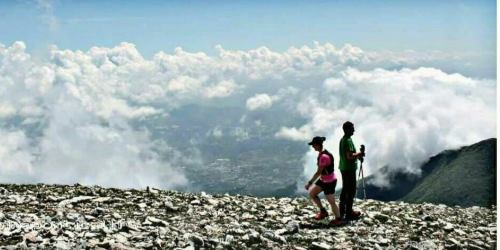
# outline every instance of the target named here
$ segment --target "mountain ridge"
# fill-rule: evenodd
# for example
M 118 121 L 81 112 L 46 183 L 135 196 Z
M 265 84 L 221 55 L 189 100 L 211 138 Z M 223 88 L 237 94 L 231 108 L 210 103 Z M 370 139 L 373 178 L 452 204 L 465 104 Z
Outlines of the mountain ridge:
M 374 199 L 385 201 L 396 200 L 401 200 L 409 202 L 423 202 L 442 203 L 447 205 L 472 206 L 476 205 L 490 207 L 496 204 L 496 138 L 489 138 L 468 146 L 464 146 L 457 149 L 448 149 L 429 158 L 421 167 L 422 171 L 420 176 L 399 172 L 390 172 L 387 176 L 391 185 L 390 187 L 378 187 L 370 183 L 371 177 L 366 178 L 365 182 L 367 183 L 366 189 L 367 197 Z M 357 197 L 360 198 L 363 192 L 361 183 L 358 183 L 358 188 Z M 471 172 L 469 166 L 475 166 L 474 171 Z

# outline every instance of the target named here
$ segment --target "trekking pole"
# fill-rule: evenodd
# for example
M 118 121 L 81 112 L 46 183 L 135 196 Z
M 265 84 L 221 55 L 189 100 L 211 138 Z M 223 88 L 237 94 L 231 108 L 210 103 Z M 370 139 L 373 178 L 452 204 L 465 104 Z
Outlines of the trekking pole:
M 366 200 L 366 192 L 364 176 L 363 169 L 363 164 L 364 158 L 360 158 L 361 163 L 360 168 L 360 170 L 358 176 L 358 180 L 359 182 L 359 177 L 361 176 L 363 188 L 364 200 Z M 364 155 L 365 148 L 364 144 L 363 146 L 362 144 L 360 150 Z

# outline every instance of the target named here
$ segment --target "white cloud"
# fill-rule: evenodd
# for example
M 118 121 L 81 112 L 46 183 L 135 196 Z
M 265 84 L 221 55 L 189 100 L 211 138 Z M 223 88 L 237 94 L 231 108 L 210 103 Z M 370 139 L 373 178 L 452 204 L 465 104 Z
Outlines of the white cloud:
M 187 184 L 187 179 L 181 172 L 173 167 L 171 162 L 162 161 L 159 154 L 153 150 L 153 145 L 147 132 L 133 130 L 124 118 L 117 115 L 109 120 L 108 126 L 100 125 L 93 114 L 86 112 L 76 100 L 64 97 L 59 102 L 65 105 L 59 105 L 52 110 L 52 117 L 50 125 L 46 129 L 39 145 L 41 156 L 37 166 L 36 176 L 45 182 L 54 183 L 72 183 L 79 182 L 87 184 L 97 184 L 106 186 L 125 187 L 138 187 L 153 186 L 167 188 L 173 188 Z
M 385 70 L 378 67 L 398 68 L 418 65 L 431 59 L 407 55 L 403 59 L 394 54 L 366 52 L 349 44 L 338 48 L 329 43 L 297 48 L 293 47 L 282 53 L 272 51 L 264 47 L 246 51 L 230 51 L 218 46 L 218 55 L 210 56 L 204 53 L 190 53 L 178 48 L 171 54 L 159 52 L 150 59 L 144 59 L 132 43 L 122 43 L 112 48 L 94 47 L 87 51 L 61 50 L 54 46 L 49 50 L 50 58 L 35 58 L 27 52 L 24 43 L 17 42 L 9 46 L 0 45 L 0 120 L 5 124 L 12 118 L 20 119 L 22 124 L 0 125 L 0 140 L 10 139 L 12 143 L 3 145 L 0 161 L 10 164 L 0 166 L 2 180 L 65 181 L 86 181 L 90 183 L 110 183 L 114 185 L 143 185 L 149 183 L 172 187 L 186 183 L 185 177 L 175 166 L 187 164 L 181 154 L 167 144 L 162 146 L 169 159 L 160 156 L 156 149 L 157 141 L 150 137 L 148 131 L 133 130 L 129 122 L 158 115 L 164 116 L 173 108 L 192 102 L 204 103 L 236 96 L 244 90 L 253 92 L 245 104 L 249 110 L 270 108 L 279 101 L 295 106 L 297 112 L 310 121 L 299 127 L 283 127 L 274 135 L 278 138 L 305 141 L 318 134 L 326 135 L 329 140 L 336 141 L 341 137 L 340 123 L 351 119 L 357 126 L 356 143 L 366 143 L 368 155 L 367 168 L 370 173 L 376 173 L 376 169 L 387 162 L 393 163 L 395 167 L 417 172 L 417 163 L 442 149 L 472 143 L 484 138 L 494 136 L 496 101 L 494 80 L 477 80 L 458 74 L 449 74 L 433 68 Z M 245 127 L 226 132 L 244 141 L 250 137 Z M 93 176 L 83 170 L 89 167 L 83 162 L 93 158 Z M 104 177 L 111 174 L 120 177 L 109 181 Z M 38 130 L 30 132 L 30 126 Z
M 209 98 L 221 98 L 226 97 L 230 95 L 234 92 L 237 87 L 233 80 L 224 80 L 213 86 L 208 86 L 205 91 L 204 93 L 204 97 Z
M 179 76 L 179 77 L 172 79 L 169 83 L 166 89 L 169 91 L 175 92 L 188 93 L 194 91 L 202 86 L 202 82 L 198 79 L 187 76 Z
M 273 102 L 273 98 L 267 94 L 256 94 L 256 95 L 248 99 L 247 98 L 246 105 L 247 109 L 251 110 L 266 109 L 270 108 L 271 107 Z
M 291 128 L 283 127 L 274 135 L 278 138 L 287 139 L 297 141 L 305 141 L 310 140 L 313 136 L 313 132 L 310 126 L 308 125 L 304 125 L 298 129 L 296 128 Z
M 292 86 L 287 87 L 279 89 L 275 95 L 271 95 L 264 93 L 257 94 L 247 99 L 246 104 L 246 108 L 251 111 L 260 109 L 263 110 L 268 109 L 272 107 L 273 103 L 280 101 L 283 99 L 289 99 L 299 93 L 298 89 Z
M 11 104 L 7 103 L 3 103 L 5 104 L 0 103 L 0 118 L 4 118 L 12 116 L 16 113 L 16 110 Z
M 25 52 L 26 46 L 21 42 L 17 42 L 9 47 L 0 46 L 0 119 L 15 118 L 23 121 L 19 125 L 11 124 L 9 120 L 4 120 L 0 129 L 0 138 L 4 142 L 0 150 L 0 159 L 3 163 L 0 169 L 0 182 L 33 182 L 97 184 L 107 186 L 132 187 L 155 186 L 166 188 L 174 188 L 187 184 L 187 179 L 178 167 L 189 163 L 172 148 L 167 145 L 161 148 L 153 147 L 154 142 L 147 131 L 136 130 L 131 127 L 129 121 L 157 115 L 162 111 L 149 105 L 146 101 L 158 97 L 157 88 L 151 88 L 147 81 L 142 80 L 151 69 L 151 63 L 144 60 L 131 44 L 124 43 L 114 48 L 93 48 L 88 52 L 62 50 L 52 47 L 51 58 L 35 59 Z M 163 155 L 175 155 L 165 161 Z M 153 93 L 144 95 L 143 88 Z M 170 91 L 161 89 L 160 93 Z
M 12 177 L 19 181 L 25 182 L 30 180 L 29 175 L 33 173 L 34 170 L 32 164 L 35 159 L 34 155 L 30 153 L 32 149 L 30 145 L 29 140 L 22 131 L 8 131 L 0 129 L 0 137 L 2 141 L 0 145 L 0 157 L 2 164 L 0 168 L 0 174 L 3 178 L 3 182 L 10 180 L 2 176 L 4 176 Z
M 30 70 L 27 74 L 25 81 L 26 88 L 31 89 L 36 89 L 40 94 L 44 94 L 45 93 L 51 88 L 55 78 L 55 74 L 53 70 L 50 68 L 46 66 L 41 66 L 43 67 L 35 67 Z
M 327 138 L 338 142 L 343 134 L 341 127 L 344 121 L 350 120 L 355 124 L 356 130 L 354 137 L 355 145 L 365 144 L 367 148 L 366 168 L 367 174 L 373 174 L 377 177 L 376 182 L 380 185 L 386 184 L 384 176 L 380 176 L 377 169 L 387 164 L 393 169 L 397 169 L 416 174 L 420 173 L 418 166 L 431 156 L 445 149 L 471 144 L 483 139 L 496 136 L 495 132 L 496 124 L 495 91 L 496 85 L 494 81 L 471 79 L 458 74 L 448 74 L 433 68 L 405 69 L 394 71 L 379 69 L 368 71 L 361 71 L 353 68 L 349 68 L 336 74 L 336 77 L 325 80 L 323 92 L 310 95 L 302 100 L 298 107 L 299 111 L 311 121 L 299 129 L 293 128 L 282 128 L 279 135 L 287 135 L 291 139 L 305 137 L 304 128 L 310 128 L 313 134 L 327 134 Z

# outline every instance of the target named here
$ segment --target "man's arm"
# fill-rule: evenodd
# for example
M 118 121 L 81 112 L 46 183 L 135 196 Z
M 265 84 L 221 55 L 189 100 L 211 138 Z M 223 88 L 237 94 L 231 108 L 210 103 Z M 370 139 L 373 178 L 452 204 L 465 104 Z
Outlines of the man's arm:
M 364 152 L 355 153 L 355 147 L 351 140 L 352 139 L 348 139 L 347 142 L 347 149 L 348 147 L 346 154 L 347 152 L 347 159 L 352 160 L 356 159 L 360 159 L 364 157 Z
M 347 159 L 351 160 L 355 159 L 359 159 L 363 158 L 363 154 L 362 152 L 356 153 L 349 151 L 345 152 L 347 153 Z

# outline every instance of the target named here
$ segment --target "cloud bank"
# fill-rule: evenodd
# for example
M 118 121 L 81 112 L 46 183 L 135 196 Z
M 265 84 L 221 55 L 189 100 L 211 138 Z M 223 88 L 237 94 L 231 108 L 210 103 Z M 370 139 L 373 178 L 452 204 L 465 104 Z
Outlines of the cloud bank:
M 81 183 L 133 187 L 149 185 L 170 188 L 182 187 L 189 183 L 181 168 L 189 164 L 181 152 L 167 142 L 153 137 L 148 129 L 135 127 L 130 124 L 159 116 L 168 116 L 169 111 L 188 103 L 208 103 L 235 97 L 231 105 L 241 105 L 250 111 L 270 109 L 281 103 L 286 103 L 286 111 L 306 118 L 309 122 L 295 127 L 283 127 L 275 132 L 276 138 L 305 141 L 318 134 L 326 135 L 329 150 L 336 152 L 341 133 L 341 124 L 346 120 L 352 120 L 356 126 L 355 143 L 366 143 L 368 156 L 366 166 L 369 174 L 376 174 L 379 167 L 388 164 L 393 168 L 418 173 L 418 163 L 443 149 L 473 143 L 481 139 L 495 136 L 496 118 L 496 81 L 475 79 L 427 67 L 408 67 L 419 64 L 418 57 L 413 61 L 386 54 L 367 52 L 350 44 L 337 48 L 329 43 L 297 48 L 293 47 L 282 53 L 263 47 L 247 51 L 226 50 L 217 45 L 217 56 L 210 56 L 202 52 L 190 53 L 178 48 L 172 53 L 159 52 L 150 59 L 144 58 L 132 43 L 122 43 L 113 48 L 94 47 L 87 51 L 61 50 L 54 46 L 50 49 L 48 58 L 36 58 L 26 51 L 25 43 L 17 42 L 9 46 L 0 44 L 0 139 L 5 142 L 0 147 L 0 182 L 36 182 Z M 244 141 L 249 137 L 247 130 L 242 126 L 226 132 Z M 312 173 L 314 155 L 309 151 L 304 158 L 305 172 Z M 213 136 L 223 136 L 222 130 L 211 131 Z M 382 175 L 377 181 L 384 184 Z
M 420 175 L 420 165 L 431 156 L 444 150 L 474 143 L 486 138 L 495 137 L 496 121 L 496 84 L 494 80 L 479 80 L 468 78 L 458 74 L 448 74 L 432 68 L 405 69 L 394 71 L 379 69 L 364 72 L 350 67 L 325 80 L 322 88 L 312 92 L 297 105 L 299 112 L 309 118 L 309 122 L 298 128 L 283 128 L 275 135 L 293 140 L 309 138 L 312 134 L 326 135 L 328 148 L 338 151 L 338 142 L 343 135 L 342 124 L 348 120 L 355 124 L 356 131 L 353 139 L 358 147 L 362 144 L 366 144 L 367 156 L 365 163 L 365 174 L 376 176 L 375 184 L 382 186 L 390 185 L 377 169 L 386 165 L 391 169 Z M 305 172 L 312 172 L 315 165 L 305 168 Z

